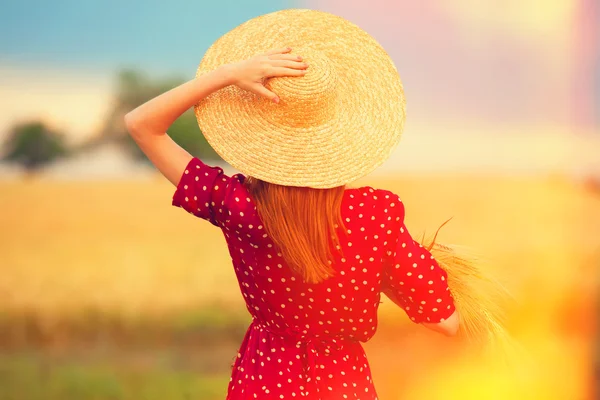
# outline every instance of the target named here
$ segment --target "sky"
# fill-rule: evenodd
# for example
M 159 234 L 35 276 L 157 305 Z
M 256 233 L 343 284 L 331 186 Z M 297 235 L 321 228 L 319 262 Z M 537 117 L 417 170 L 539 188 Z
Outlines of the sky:
M 89 1 L 66 0 L 50 1 L 38 0 L 14 1 L 0 3 L 0 62 L 30 66 L 75 68 L 88 71 L 103 70 L 125 66 L 141 67 L 150 72 L 163 73 L 192 73 L 208 47 L 221 35 L 248 19 L 266 13 L 294 6 L 292 2 L 272 0 L 241 1 L 237 0 L 204 1 L 176 0 L 167 1 L 115 0 Z
M 138 68 L 154 76 L 175 75 L 191 80 L 205 51 L 218 37 L 250 18 L 283 8 L 300 7 L 332 12 L 348 19 L 366 30 L 382 44 L 396 63 L 404 84 L 408 104 L 409 124 L 442 128 L 451 122 L 456 125 L 495 126 L 501 124 L 547 126 L 590 125 L 597 122 L 600 74 L 600 41 L 598 9 L 593 0 L 490 0 L 485 2 L 466 0 L 432 0 L 416 2 L 411 0 L 259 0 L 185 1 L 98 0 L 18 1 L 0 2 L 0 109 L 0 139 L 15 121 L 37 117 L 75 137 L 85 137 L 98 130 L 111 104 L 116 73 L 121 68 Z
M 192 79 L 204 52 L 221 35 L 248 19 L 283 8 L 293 7 L 292 3 L 274 0 L 236 1 L 232 0 L 206 1 L 175 0 L 171 1 L 112 0 L 92 1 L 59 0 L 51 2 L 39 0 L 13 1 L 0 3 L 0 110 L 0 142 L 15 123 L 33 118 L 40 118 L 55 129 L 65 132 L 74 143 L 87 139 L 100 129 L 111 105 L 117 71 L 122 68 L 137 68 L 155 77 L 176 76 Z

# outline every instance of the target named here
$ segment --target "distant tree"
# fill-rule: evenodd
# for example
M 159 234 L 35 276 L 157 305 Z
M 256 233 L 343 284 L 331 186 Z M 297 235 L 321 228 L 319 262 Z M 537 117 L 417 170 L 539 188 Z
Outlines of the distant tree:
M 180 78 L 168 78 L 160 80 L 151 80 L 144 74 L 139 71 L 131 70 L 123 70 L 118 74 L 115 101 L 114 105 L 106 121 L 102 134 L 103 139 L 114 139 L 121 144 L 137 159 L 148 161 L 145 156 L 127 133 L 123 121 L 125 114 L 147 101 L 185 82 Z M 193 109 L 189 109 L 173 123 L 168 132 L 172 139 L 194 156 L 209 160 L 220 160 L 220 158 L 208 143 L 199 129 Z
M 12 128 L 5 144 L 3 160 L 12 161 L 17 163 L 24 167 L 28 173 L 32 173 L 36 171 L 44 165 L 60 157 L 66 156 L 68 152 L 63 135 L 57 132 L 51 130 L 41 122 L 35 121 L 18 124 Z

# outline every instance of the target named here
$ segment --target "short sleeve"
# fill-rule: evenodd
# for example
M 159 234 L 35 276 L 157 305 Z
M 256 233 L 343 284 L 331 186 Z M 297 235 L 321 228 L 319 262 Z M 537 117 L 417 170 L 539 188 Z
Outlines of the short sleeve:
M 411 320 L 416 323 L 438 323 L 450 317 L 455 312 L 455 305 L 448 284 L 446 271 L 442 269 L 429 251 L 419 243 L 413 239 L 404 223 L 404 205 L 395 194 L 390 201 L 396 217 L 396 224 L 394 228 L 397 234 L 393 244 L 394 249 L 385 266 L 382 291 L 404 310 Z
M 205 164 L 199 159 L 195 157 L 191 159 L 183 172 L 172 199 L 172 205 L 184 209 L 195 216 L 206 220 L 210 222 L 215 226 L 219 226 L 222 216 L 226 215 L 226 199 L 232 179 L 224 173 L 222 168 L 209 166 Z

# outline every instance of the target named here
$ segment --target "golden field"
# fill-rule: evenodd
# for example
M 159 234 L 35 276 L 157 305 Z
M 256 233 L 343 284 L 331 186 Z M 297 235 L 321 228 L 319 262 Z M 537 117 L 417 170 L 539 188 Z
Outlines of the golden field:
M 431 233 L 450 216 L 454 219 L 440 231 L 439 242 L 467 245 L 486 258 L 487 264 L 506 284 L 515 297 L 507 305 L 507 327 L 523 349 L 522 359 L 511 369 L 485 360 L 458 340 L 444 338 L 413 325 L 387 300 L 382 304 L 379 335 L 366 345 L 381 399 L 510 399 L 573 400 L 593 398 L 597 291 L 600 262 L 600 195 L 562 178 L 515 178 L 469 175 L 420 175 L 389 179 L 373 178 L 355 183 L 390 189 L 401 195 L 407 209 L 407 225 L 416 239 L 424 232 Z M 74 182 L 41 180 L 0 182 L 0 311 L 13 338 L 20 333 L 21 315 L 35 321 L 48 336 L 89 310 L 125 321 L 147 319 L 155 321 L 209 307 L 231 310 L 231 317 L 242 315 L 244 308 L 221 232 L 215 227 L 170 205 L 174 189 L 162 176 L 148 181 L 90 181 Z

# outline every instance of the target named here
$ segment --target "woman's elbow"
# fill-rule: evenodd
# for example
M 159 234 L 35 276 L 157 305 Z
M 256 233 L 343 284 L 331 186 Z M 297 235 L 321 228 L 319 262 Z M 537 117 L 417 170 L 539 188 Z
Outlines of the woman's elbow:
M 458 334 L 460 326 L 460 318 L 457 310 L 453 314 L 444 321 L 439 324 L 444 334 L 449 337 L 455 336 Z
M 139 130 L 139 123 L 136 119 L 134 115 L 133 116 L 130 112 L 124 116 L 124 124 L 127 131 L 130 135 L 135 135 Z
M 457 325 L 452 327 L 446 328 L 443 330 L 443 334 L 448 337 L 453 337 L 457 335 L 459 330 L 459 326 Z
M 448 337 L 456 336 L 458 333 L 460 325 L 460 319 L 457 310 L 451 316 L 444 320 L 438 323 L 423 323 L 422 325 L 431 330 L 435 331 L 444 335 Z

